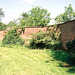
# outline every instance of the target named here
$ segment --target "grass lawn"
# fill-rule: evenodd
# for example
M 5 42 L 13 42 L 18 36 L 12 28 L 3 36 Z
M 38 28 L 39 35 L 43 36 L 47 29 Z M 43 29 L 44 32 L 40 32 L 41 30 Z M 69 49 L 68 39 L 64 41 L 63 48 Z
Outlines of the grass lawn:
M 63 61 L 65 60 L 61 61 L 62 60 L 56 60 L 53 56 L 53 52 L 50 50 L 37 50 L 39 49 L 31 50 L 30 48 L 30 50 L 27 48 L 24 49 L 14 48 L 0 47 L 0 75 L 75 75 L 75 67 L 69 66 L 62 66 L 59 64 L 67 64 Z M 67 59 L 64 57 L 63 57 L 63 59 Z M 58 55 L 57 57 L 59 57 Z

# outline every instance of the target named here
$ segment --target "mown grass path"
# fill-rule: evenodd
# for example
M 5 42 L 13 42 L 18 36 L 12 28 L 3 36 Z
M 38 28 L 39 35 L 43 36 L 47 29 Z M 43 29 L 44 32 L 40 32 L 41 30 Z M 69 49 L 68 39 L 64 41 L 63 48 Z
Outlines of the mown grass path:
M 70 73 L 66 71 L 69 70 L 69 67 L 60 67 L 59 64 L 63 62 L 59 61 L 58 61 L 53 58 L 52 55 L 52 51 L 50 51 L 51 53 L 50 55 L 52 56 L 49 56 L 46 52 L 45 50 L 28 50 L 27 48 L 23 49 L 12 48 L 0 47 L 0 75 L 74 75 L 74 73 Z

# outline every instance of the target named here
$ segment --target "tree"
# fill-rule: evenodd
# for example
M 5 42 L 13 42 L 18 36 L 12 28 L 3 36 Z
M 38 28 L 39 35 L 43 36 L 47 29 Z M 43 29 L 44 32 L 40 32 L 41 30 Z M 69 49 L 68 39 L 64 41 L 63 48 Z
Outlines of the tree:
M 20 22 L 20 27 L 26 27 L 24 26 L 28 25 L 29 14 L 25 12 L 26 13 L 23 12 L 21 16 L 21 18 L 19 18 Z
M 47 9 L 43 9 L 37 6 L 37 7 L 34 8 L 34 6 L 31 11 L 30 9 L 30 15 L 32 20 L 33 18 L 33 21 L 30 21 L 36 25 L 34 26 L 43 26 L 48 25 L 46 24 L 50 22 L 50 16 L 49 18 L 50 14 L 50 13 L 47 12 Z
M 2 8 L 0 8 L 0 30 L 5 30 L 6 29 L 6 25 L 1 22 L 2 17 L 4 17 L 4 10 L 3 12 Z
M 27 12 L 23 13 L 22 12 L 22 16 L 20 20 L 21 25 L 24 26 L 24 25 L 27 26 L 46 26 L 48 22 L 49 24 L 50 20 L 50 13 L 47 12 L 47 9 L 39 8 L 41 7 L 35 6 L 37 7 L 33 7 L 30 11 L 26 13 Z
M 0 23 L 0 30 L 6 30 L 7 26 L 7 25 L 1 22 Z
M 75 13 L 71 5 L 70 3 L 68 7 L 65 7 L 65 12 L 62 14 L 58 15 L 55 19 L 56 23 L 62 23 L 73 20 L 75 19 Z
M 10 21 L 7 25 L 7 27 L 12 27 L 17 25 L 16 20 L 12 21 Z
M 3 12 L 2 8 L 0 8 L 0 23 L 3 16 L 4 18 L 4 10 Z

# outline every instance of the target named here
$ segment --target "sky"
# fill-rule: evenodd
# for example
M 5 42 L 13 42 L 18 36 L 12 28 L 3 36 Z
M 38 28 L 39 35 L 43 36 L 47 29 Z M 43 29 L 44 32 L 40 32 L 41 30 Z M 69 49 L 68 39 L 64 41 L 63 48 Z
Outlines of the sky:
M 51 15 L 49 16 L 52 18 L 54 18 L 58 15 L 63 13 L 66 5 L 68 7 L 70 3 L 75 11 L 75 0 L 0 0 L 0 8 L 2 8 L 4 12 L 5 16 L 6 17 L 2 18 L 2 22 L 6 24 L 10 22 L 11 21 L 15 20 L 15 19 L 19 18 L 22 13 L 22 12 L 26 12 L 31 10 L 33 5 L 35 6 L 39 6 L 48 10 L 48 11 Z M 54 22 L 54 20 L 52 20 L 51 19 L 50 24 L 53 24 Z

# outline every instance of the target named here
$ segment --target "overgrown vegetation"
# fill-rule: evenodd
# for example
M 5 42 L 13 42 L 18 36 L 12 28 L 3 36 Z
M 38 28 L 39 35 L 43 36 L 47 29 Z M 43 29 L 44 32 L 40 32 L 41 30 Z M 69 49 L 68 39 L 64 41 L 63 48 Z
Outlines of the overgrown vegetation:
M 52 48 L 56 50 L 58 49 L 62 49 L 61 40 L 60 42 L 58 37 L 61 35 L 59 34 L 57 38 L 55 31 L 54 33 L 53 31 L 55 30 L 50 30 L 52 31 L 41 32 L 37 32 L 39 33 L 34 34 L 30 44 L 31 49 L 32 48 L 45 48 L 49 49 Z
M 70 3 L 68 7 L 65 6 L 65 10 L 64 13 L 63 13 L 59 15 L 55 18 L 56 23 L 59 23 L 57 24 L 67 22 L 73 20 L 75 20 L 75 12 L 72 7 Z
M 6 30 L 7 26 L 7 25 L 2 23 L 1 21 L 0 23 L 0 32 L 2 30 Z
M 24 40 L 19 36 L 19 33 L 18 33 L 16 28 L 14 28 L 14 29 L 8 32 L 5 36 L 2 41 L 2 44 L 9 44 L 9 45 L 14 44 L 17 45 L 15 44 L 22 45 L 24 44 Z
M 41 49 L 46 48 L 49 50 L 40 50 L 36 49 L 34 50 L 26 48 L 24 44 L 24 40 L 20 37 L 20 33 L 18 32 L 17 28 L 13 28 L 13 30 L 8 31 L 8 32 L 3 39 L 2 42 L 1 46 L 6 46 L 3 48 L 4 47 L 0 47 L 0 75 L 15 75 L 13 74 L 20 75 L 51 75 L 73 75 L 75 73 L 75 69 L 74 64 L 75 64 L 73 60 L 75 60 L 68 54 L 71 54 L 74 58 L 75 56 L 75 39 L 71 42 L 66 43 L 67 49 L 66 51 L 69 53 L 67 53 L 63 51 L 58 51 L 64 48 L 62 48 L 61 39 L 61 33 L 56 34 L 56 29 L 54 29 L 48 28 L 48 31 L 44 32 L 40 31 L 38 33 L 34 34 L 29 46 L 31 48 L 37 48 Z M 22 31 L 24 31 L 24 27 L 27 26 L 43 26 L 41 27 L 48 25 L 46 24 L 50 22 L 50 13 L 48 13 L 46 9 L 43 9 L 39 7 L 34 7 L 28 12 L 22 13 L 22 15 L 19 19 L 19 26 L 16 21 L 10 21 L 7 26 L 8 27 L 17 27 L 22 29 Z M 71 20 L 75 18 L 75 13 L 72 8 L 70 4 L 68 8 L 67 6 L 64 13 L 59 15 L 55 18 L 56 21 L 60 23 L 60 22 L 63 23 Z M 0 22 L 0 30 L 4 30 L 6 29 L 6 25 Z M 0 11 L 0 21 L 4 14 L 1 8 Z M 52 51 L 54 50 L 59 50 L 57 51 Z M 55 24 L 54 27 L 57 27 Z M 7 48 L 7 47 L 11 47 L 12 48 Z M 73 18 L 70 17 L 74 16 L 73 17 Z M 64 68 L 67 67 L 69 68 Z M 60 62 L 60 66 L 59 64 Z M 9 70 L 10 68 L 10 72 Z M 59 60 L 61 61 L 58 61 Z M 71 72 L 73 73 L 70 73 Z
M 4 13 L 3 9 L 1 7 L 0 10 L 0 23 L 5 14 Z
M 17 20 L 13 20 L 15 21 L 10 21 L 7 25 L 7 27 L 12 27 L 17 26 Z
M 74 40 L 70 41 L 72 42 L 68 42 L 66 43 L 67 51 L 68 52 L 70 52 L 68 53 L 74 57 L 75 57 L 75 37 Z
M 29 27 L 34 26 L 43 26 L 41 27 L 48 25 L 46 24 L 50 22 L 50 13 L 48 13 L 47 9 L 44 9 L 38 6 L 34 7 L 28 12 L 25 12 L 24 14 L 24 11 L 19 19 L 20 21 L 20 25 L 24 27 L 27 26 L 31 26 Z

